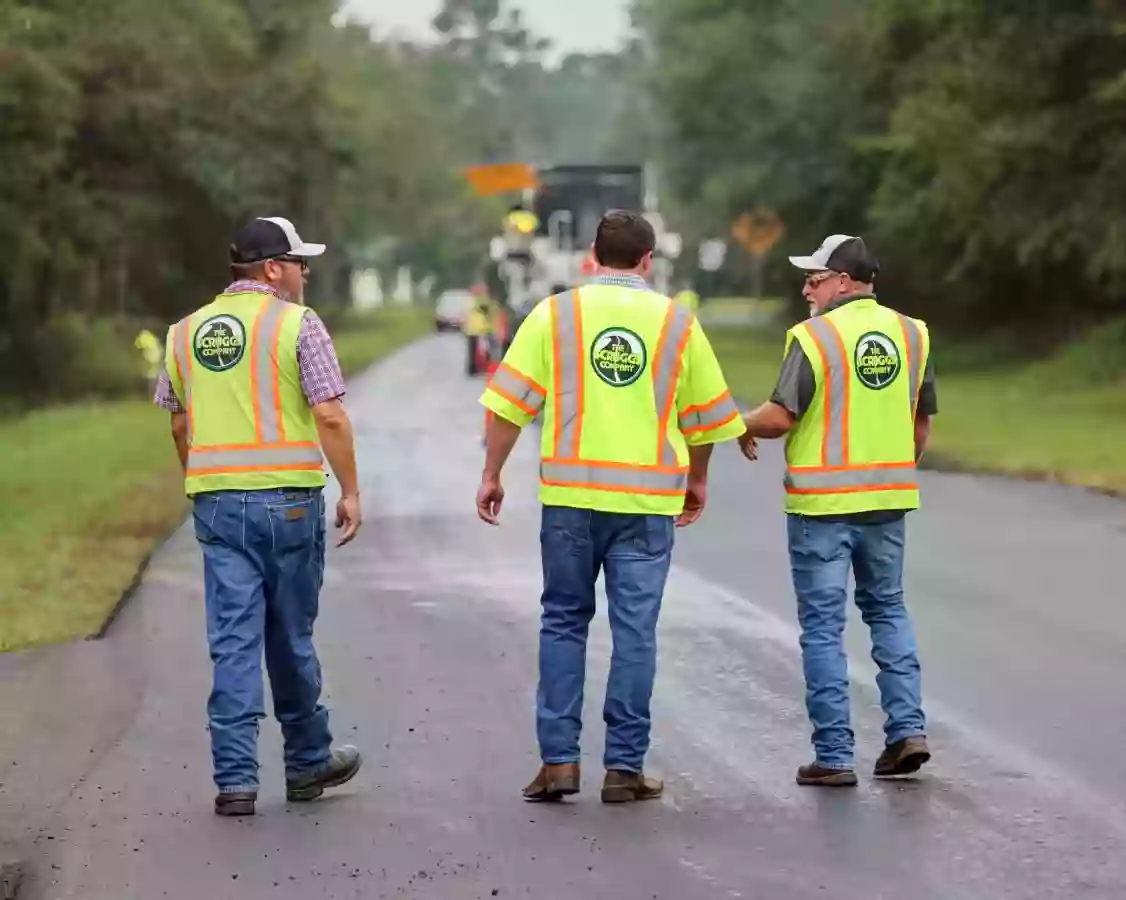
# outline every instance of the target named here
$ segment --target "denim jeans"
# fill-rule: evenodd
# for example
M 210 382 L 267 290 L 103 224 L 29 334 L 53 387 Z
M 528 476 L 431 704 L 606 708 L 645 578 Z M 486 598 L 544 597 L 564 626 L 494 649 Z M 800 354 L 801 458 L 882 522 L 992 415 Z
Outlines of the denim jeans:
M 265 716 L 261 662 L 264 652 L 273 698 L 274 711 L 284 738 L 286 776 L 293 777 L 318 771 L 330 762 L 329 712 L 320 704 L 321 672 L 312 639 L 324 569 L 325 547 L 324 499 L 320 490 L 289 488 L 246 492 L 224 491 L 197 495 L 194 502 L 195 533 L 203 551 L 208 639 L 213 667 L 213 686 L 208 706 L 215 783 L 221 792 L 252 791 L 258 788 L 257 740 L 259 719 Z
M 846 619 L 849 568 L 855 576 L 855 600 L 872 639 L 872 657 L 879 668 L 877 683 L 886 720 L 884 731 L 889 745 L 905 737 L 923 735 L 926 723 L 921 705 L 921 678 L 914 632 L 904 604 L 902 583 L 906 522 L 904 517 L 890 523 L 860 525 L 792 515 L 788 517 L 789 553 L 802 633 L 800 641 L 806 685 L 806 705 L 813 729 L 812 740 L 818 764 L 831 768 L 852 768 L 855 736 L 850 724 L 849 685 L 843 635 Z
M 641 773 L 650 740 L 650 704 L 656 669 L 656 629 L 674 541 L 674 519 L 666 516 L 616 514 L 575 508 L 544 506 L 542 518 L 541 541 L 544 586 L 540 647 L 540 675 L 537 702 L 537 730 L 542 760 L 550 765 L 579 761 L 588 628 L 595 612 L 595 587 L 600 571 L 604 571 L 613 650 L 604 706 L 604 719 L 607 729 L 604 763 L 606 769 Z

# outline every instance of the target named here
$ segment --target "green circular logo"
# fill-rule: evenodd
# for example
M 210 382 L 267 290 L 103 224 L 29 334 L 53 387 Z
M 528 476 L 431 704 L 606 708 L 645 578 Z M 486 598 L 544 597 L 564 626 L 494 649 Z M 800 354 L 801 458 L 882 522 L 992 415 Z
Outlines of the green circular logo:
M 645 370 L 647 362 L 647 351 L 644 343 L 638 335 L 628 329 L 618 328 L 611 328 L 603 331 L 595 339 L 591 346 L 590 356 L 592 367 L 601 380 L 614 387 L 625 387 L 637 381 Z
M 228 371 L 239 363 L 245 351 L 246 337 L 245 327 L 239 319 L 229 315 L 218 315 L 207 320 L 199 326 L 194 335 L 193 343 L 195 359 L 206 369 L 216 372 Z
M 885 334 L 878 332 L 869 332 L 861 337 L 857 343 L 854 356 L 856 376 L 865 386 L 874 390 L 880 390 L 887 387 L 894 382 L 901 369 L 901 355 L 895 342 Z

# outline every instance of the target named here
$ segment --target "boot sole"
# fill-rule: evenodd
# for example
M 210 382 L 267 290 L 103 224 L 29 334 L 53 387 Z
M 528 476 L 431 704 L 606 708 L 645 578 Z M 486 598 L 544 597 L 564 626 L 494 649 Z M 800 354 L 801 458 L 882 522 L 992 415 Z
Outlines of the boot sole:
M 557 802 L 566 796 L 573 796 L 580 792 L 579 780 L 575 778 L 561 778 L 550 780 L 544 791 L 536 794 L 524 794 L 524 799 L 528 802 Z
M 919 751 L 900 758 L 891 770 L 874 773 L 876 778 L 886 778 L 913 774 L 919 771 L 931 758 L 931 754 L 926 751 Z
M 247 801 L 243 800 L 219 805 L 215 805 L 215 814 L 219 816 L 230 817 L 251 816 L 255 815 L 255 809 L 256 805 L 255 801 Z
M 349 769 L 330 779 L 305 788 L 295 789 L 287 789 L 287 800 L 291 802 L 307 802 L 318 798 L 323 795 L 325 790 L 341 786 L 352 780 L 362 766 L 362 757 L 357 757 L 355 765 Z
M 858 785 L 858 778 L 854 772 L 848 772 L 831 775 L 815 777 L 809 777 L 797 776 L 796 780 L 798 785 L 807 786 L 848 787 L 854 787 Z
M 616 787 L 614 788 L 604 788 L 601 793 L 601 799 L 603 803 L 612 804 L 620 804 L 658 799 L 662 796 L 663 791 L 652 793 L 648 792 L 642 793 L 634 789 L 626 787 Z

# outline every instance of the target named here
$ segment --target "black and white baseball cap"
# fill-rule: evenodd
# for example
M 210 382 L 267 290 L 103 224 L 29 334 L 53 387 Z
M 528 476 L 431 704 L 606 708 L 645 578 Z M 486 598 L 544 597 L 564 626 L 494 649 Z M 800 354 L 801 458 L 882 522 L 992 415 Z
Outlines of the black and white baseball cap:
M 248 264 L 284 256 L 311 257 L 322 255 L 326 249 L 325 245 L 304 242 L 298 234 L 292 222 L 285 218 L 277 217 L 257 218 L 242 228 L 235 236 L 229 248 L 231 263 Z
M 797 268 L 810 272 L 823 271 L 832 271 L 846 274 L 858 282 L 870 283 L 879 270 L 878 261 L 866 246 L 862 238 L 848 235 L 838 234 L 827 237 L 819 248 L 812 255 L 803 257 L 789 257 L 790 262 Z

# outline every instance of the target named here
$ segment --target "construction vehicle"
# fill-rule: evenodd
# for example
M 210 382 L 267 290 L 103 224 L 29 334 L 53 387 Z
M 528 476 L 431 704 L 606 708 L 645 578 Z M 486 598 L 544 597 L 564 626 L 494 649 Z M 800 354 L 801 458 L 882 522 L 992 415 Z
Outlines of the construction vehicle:
M 657 238 L 652 288 L 667 295 L 671 287 L 673 262 L 680 255 L 682 242 L 679 234 L 669 232 L 658 209 L 653 174 L 642 165 L 556 165 L 531 169 L 532 175 L 521 191 L 523 201 L 510 212 L 510 218 L 525 223 L 521 228 L 508 227 L 490 243 L 490 257 L 497 264 L 505 290 L 504 304 L 513 311 L 517 325 L 541 299 L 587 282 L 595 274 L 591 250 L 599 220 L 609 209 L 640 210 L 653 225 Z M 512 216 L 515 210 L 531 212 L 532 216 Z

